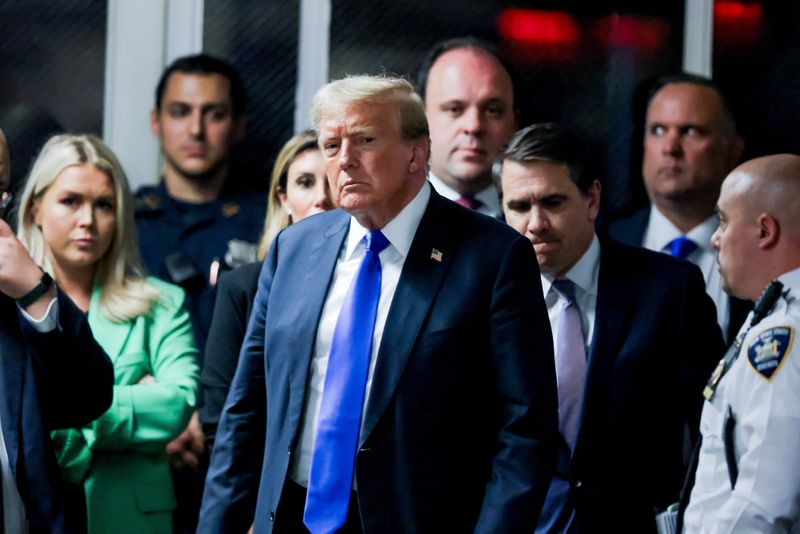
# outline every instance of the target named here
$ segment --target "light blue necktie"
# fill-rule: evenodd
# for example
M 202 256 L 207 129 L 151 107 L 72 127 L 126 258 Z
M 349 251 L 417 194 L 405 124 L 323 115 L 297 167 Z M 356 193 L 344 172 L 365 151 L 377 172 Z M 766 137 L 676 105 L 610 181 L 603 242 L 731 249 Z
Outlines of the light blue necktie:
M 682 236 L 672 240 L 668 245 L 670 250 L 670 254 L 675 257 L 681 259 L 687 259 L 690 254 L 696 250 L 697 250 L 698 246 L 694 241 L 687 237 Z
M 373 334 L 380 294 L 382 274 L 379 253 L 390 244 L 380 230 L 372 230 L 365 236 L 367 250 L 346 296 L 334 330 L 320 409 L 317 433 L 313 449 L 303 522 L 313 534 L 332 534 L 345 523 L 349 503 L 367 379 L 372 349 Z

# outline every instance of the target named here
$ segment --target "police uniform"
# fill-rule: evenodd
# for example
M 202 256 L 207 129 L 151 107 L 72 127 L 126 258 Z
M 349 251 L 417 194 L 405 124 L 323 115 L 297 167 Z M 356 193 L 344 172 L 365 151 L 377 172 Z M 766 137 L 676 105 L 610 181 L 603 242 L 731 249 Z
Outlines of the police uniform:
M 214 288 L 211 283 L 213 271 L 218 267 L 222 269 L 231 268 L 255 260 L 256 247 L 263 227 L 265 214 L 265 199 L 259 196 L 233 196 L 222 193 L 217 200 L 202 204 L 185 203 L 170 197 L 163 182 L 156 186 L 143 187 L 136 194 L 135 216 L 142 260 L 149 274 L 181 286 L 187 291 L 187 301 L 200 354 L 204 354 L 204 348 L 213 310 Z
M 711 400 L 704 403 L 701 421 L 702 443 L 695 483 L 685 515 L 685 533 L 745 532 L 750 533 L 791 532 L 800 530 L 800 510 L 800 340 L 796 339 L 800 325 L 800 268 L 778 277 L 784 286 L 784 291 L 766 317 L 748 331 L 743 340 L 739 355 L 719 381 Z M 741 332 L 751 323 L 752 312 Z

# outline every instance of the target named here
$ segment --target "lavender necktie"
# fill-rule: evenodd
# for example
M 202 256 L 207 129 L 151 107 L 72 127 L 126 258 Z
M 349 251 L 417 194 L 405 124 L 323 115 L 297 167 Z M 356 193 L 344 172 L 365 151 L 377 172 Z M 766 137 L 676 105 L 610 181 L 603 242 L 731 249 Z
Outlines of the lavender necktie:
M 559 411 L 559 428 L 571 450 L 574 450 L 583 395 L 587 363 L 580 309 L 575 300 L 575 284 L 567 279 L 556 279 L 553 283 L 553 288 L 564 302 L 558 318 L 556 350 L 556 365 Z
M 313 534 L 331 534 L 345 523 L 354 473 L 354 466 L 373 339 L 373 334 L 380 294 L 382 274 L 379 253 L 390 244 L 380 230 L 372 230 L 366 236 L 366 250 L 356 275 L 348 290 L 334 330 L 319 415 L 318 427 L 313 449 L 303 522 Z
M 698 245 L 692 239 L 682 236 L 672 240 L 668 245 L 671 255 L 680 259 L 687 259 L 689 255 L 697 249 Z

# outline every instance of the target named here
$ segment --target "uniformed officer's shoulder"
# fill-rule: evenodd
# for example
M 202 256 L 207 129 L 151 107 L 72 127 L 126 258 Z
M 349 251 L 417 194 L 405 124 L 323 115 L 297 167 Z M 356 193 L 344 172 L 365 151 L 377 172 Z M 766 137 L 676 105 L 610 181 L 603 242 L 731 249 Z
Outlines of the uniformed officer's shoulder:
M 770 313 L 749 332 L 744 341 L 743 345 L 749 368 L 760 377 L 768 382 L 773 381 L 779 374 L 793 353 L 798 354 L 795 339 L 800 322 L 800 306 L 794 296 L 788 290 L 780 297 Z
M 163 199 L 158 186 L 141 186 L 136 192 L 134 196 L 135 200 L 134 210 L 136 215 L 141 215 L 160 212 L 164 204 L 164 199 Z
M 256 219 L 262 224 L 266 213 L 266 195 L 262 194 L 237 194 L 220 196 L 219 201 L 223 216 L 227 218 L 237 218 Z

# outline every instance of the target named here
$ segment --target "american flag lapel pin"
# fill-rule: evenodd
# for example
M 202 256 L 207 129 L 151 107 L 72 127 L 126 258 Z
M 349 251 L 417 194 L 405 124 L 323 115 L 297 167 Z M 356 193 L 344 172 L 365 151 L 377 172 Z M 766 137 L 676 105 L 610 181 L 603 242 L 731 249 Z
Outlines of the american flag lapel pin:
M 442 262 L 443 257 L 443 253 L 434 247 L 431 252 L 430 259 L 431 259 L 438 262 Z

